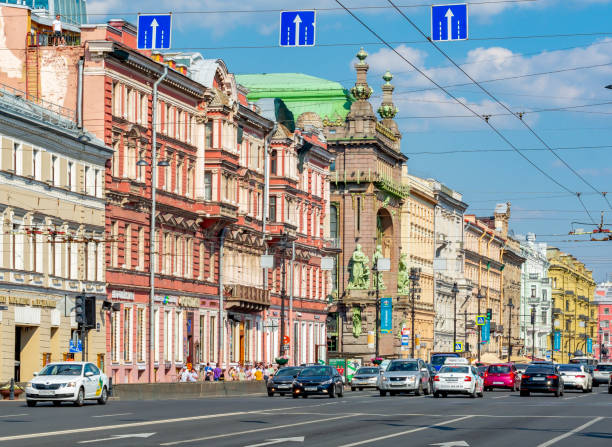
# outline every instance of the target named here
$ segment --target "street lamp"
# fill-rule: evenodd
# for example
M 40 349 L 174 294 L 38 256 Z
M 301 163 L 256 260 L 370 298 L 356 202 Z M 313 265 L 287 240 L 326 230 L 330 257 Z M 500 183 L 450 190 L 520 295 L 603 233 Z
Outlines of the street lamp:
M 376 312 L 375 345 L 375 357 L 378 358 L 379 356 L 379 343 L 380 321 L 380 299 L 379 294 L 381 277 L 379 275 L 380 272 L 386 271 L 390 270 L 390 258 L 378 258 L 372 269 L 374 276 L 376 284 Z
M 482 329 L 481 327 L 477 327 L 478 342 L 477 343 L 477 355 L 478 363 L 480 363 L 481 357 L 481 335 Z M 478 308 L 477 313 L 477 317 L 479 317 L 481 312 L 481 301 L 484 297 L 481 293 L 481 291 L 479 287 L 478 292 L 476 298 L 477 298 L 477 302 Z
M 535 360 L 535 330 L 536 310 L 536 306 L 532 304 L 531 309 L 531 314 L 532 334 L 532 361 Z
M 453 351 L 456 351 L 457 335 L 457 295 L 459 292 L 459 290 L 456 282 L 454 282 L 453 287 L 451 291 L 453 295 L 454 301 L 454 316 L 453 337 Z
M 288 238 L 286 233 L 283 233 L 281 239 L 277 245 L 281 252 L 282 265 L 281 274 L 281 297 L 280 336 L 280 347 L 279 352 L 281 357 L 283 356 L 285 349 L 284 343 L 285 335 L 285 310 L 286 288 L 286 263 L 285 259 L 286 251 L 288 247 Z
M 511 340 L 511 324 L 512 310 L 514 307 L 513 303 L 511 298 L 510 298 L 507 305 L 508 309 L 508 362 L 512 361 L 511 360 L 512 349 Z
M 417 286 L 420 279 L 420 275 L 421 271 L 420 268 L 411 267 L 410 272 L 410 276 L 409 276 L 411 288 L 411 302 L 412 306 L 411 313 L 411 357 L 415 359 L 415 295 L 417 290 Z

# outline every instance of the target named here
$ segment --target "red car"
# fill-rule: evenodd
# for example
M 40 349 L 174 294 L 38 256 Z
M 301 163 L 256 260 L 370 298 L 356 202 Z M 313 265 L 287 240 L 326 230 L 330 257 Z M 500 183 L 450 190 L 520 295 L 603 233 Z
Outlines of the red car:
M 513 363 L 502 363 L 489 365 L 484 375 L 484 387 L 485 391 L 490 391 L 495 388 L 499 388 L 508 389 L 512 391 L 517 391 L 520 387 L 520 376 Z

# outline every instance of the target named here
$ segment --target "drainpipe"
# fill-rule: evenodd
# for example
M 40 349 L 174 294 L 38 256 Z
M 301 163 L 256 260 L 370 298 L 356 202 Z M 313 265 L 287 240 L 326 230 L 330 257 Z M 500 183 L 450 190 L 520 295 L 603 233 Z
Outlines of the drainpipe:
M 295 250 L 295 241 L 292 241 L 292 253 L 290 265 L 291 269 L 289 273 L 290 288 L 289 303 L 289 333 L 290 335 L 293 327 L 293 303 L 294 275 L 293 277 L 294 272 Z M 295 347 L 296 340 L 293 340 L 293 346 Z M 293 358 L 294 366 L 295 364 L 295 358 Z
M 82 108 L 83 104 L 82 100 L 83 94 L 83 73 L 84 61 L 81 57 L 78 61 L 78 74 L 77 97 L 77 127 L 82 130 L 83 126 L 83 112 Z
M 150 265 L 150 286 L 149 309 L 149 351 L 150 355 L 149 374 L 149 381 L 153 383 L 154 375 L 154 360 L 155 356 L 154 347 L 155 345 L 153 337 L 154 328 L 153 313 L 155 290 L 155 266 L 156 244 L 155 226 L 156 204 L 157 163 L 157 138 L 156 134 L 157 114 L 157 107 L 158 86 L 166 77 L 168 73 L 168 68 L 165 64 L 164 70 L 160 77 L 156 80 L 153 86 L 152 101 L 152 136 L 151 159 L 151 206 L 150 229 L 149 259 Z
M 224 339 L 224 299 L 223 290 L 224 286 L 223 281 L 223 255 L 225 238 L 229 227 L 225 227 L 221 232 L 219 246 L 218 266 L 219 276 L 219 303 L 218 336 L 218 350 L 217 355 L 219 367 L 222 367 L 223 361 L 222 355 L 224 351 L 223 349 Z

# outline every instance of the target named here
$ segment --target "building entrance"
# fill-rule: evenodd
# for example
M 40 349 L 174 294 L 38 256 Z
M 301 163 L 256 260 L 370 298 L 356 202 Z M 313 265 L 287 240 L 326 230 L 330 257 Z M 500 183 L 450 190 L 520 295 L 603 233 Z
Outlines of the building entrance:
M 21 335 L 22 327 L 16 326 L 15 329 L 15 333 L 14 356 L 14 371 L 13 376 L 15 381 L 18 382 L 20 381 L 20 375 L 21 353 L 21 339 L 22 339 Z

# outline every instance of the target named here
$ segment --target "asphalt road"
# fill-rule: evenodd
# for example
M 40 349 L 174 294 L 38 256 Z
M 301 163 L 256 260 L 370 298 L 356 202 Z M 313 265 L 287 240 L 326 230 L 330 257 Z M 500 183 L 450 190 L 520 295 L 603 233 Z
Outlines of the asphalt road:
M 271 445 L 288 446 L 424 446 L 437 445 L 448 446 L 527 447 L 612 446 L 612 397 L 603 386 L 590 393 L 568 392 L 561 398 L 543 395 L 521 397 L 516 393 L 498 391 L 485 393 L 485 398 L 450 397 L 442 398 L 404 396 L 380 397 L 376 391 L 346 392 L 343 398 L 313 397 L 302 399 L 287 397 L 250 396 L 242 398 L 219 398 L 159 401 L 109 401 L 106 406 L 91 404 L 78 408 L 67 405 L 58 408 L 45 403 L 29 409 L 23 402 L 0 401 L 0 446 L 79 446 L 83 447 L 164 446 L 227 446 L 250 447 Z

